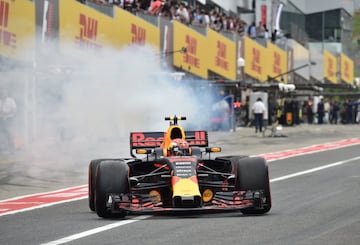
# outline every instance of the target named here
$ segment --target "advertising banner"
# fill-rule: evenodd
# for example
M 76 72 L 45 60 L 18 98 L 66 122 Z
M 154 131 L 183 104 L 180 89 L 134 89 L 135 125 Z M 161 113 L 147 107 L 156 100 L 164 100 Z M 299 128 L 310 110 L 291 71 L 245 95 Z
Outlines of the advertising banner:
M 152 46 L 158 51 L 160 51 L 160 31 L 158 27 L 144 20 L 125 10 L 116 7 L 114 9 L 115 13 L 115 17 L 116 23 L 112 26 L 114 34 L 114 38 L 119 39 L 119 45 L 121 46 L 134 44 L 147 45 Z
M 244 51 L 245 67 L 245 73 L 250 76 L 262 82 L 266 81 L 267 79 L 267 75 L 268 73 L 266 69 L 267 65 L 265 62 L 266 56 L 266 48 L 254 41 L 247 37 L 244 38 L 245 44 Z
M 232 41 L 212 30 L 208 28 L 207 33 L 208 51 L 207 51 L 209 59 L 209 69 L 218 74 L 230 80 L 236 80 L 236 43 Z
M 280 48 L 268 41 L 267 44 L 267 63 L 266 61 L 268 68 L 268 76 L 272 77 L 276 77 L 276 80 L 280 82 L 287 83 L 288 83 L 288 78 L 287 74 L 286 74 L 282 76 L 279 75 L 283 74 L 287 72 L 288 59 L 287 61 L 287 53 Z
M 336 84 L 337 82 L 337 58 L 328 51 L 326 50 L 324 50 L 324 75 L 325 79 L 326 79 L 332 83 Z
M 27 61 L 33 59 L 33 52 L 35 44 L 35 7 L 34 2 L 27 0 L 18 1 L 8 0 L 0 0 L 0 55 L 9 58 L 14 58 L 19 60 L 23 60 Z
M 116 26 L 114 19 L 76 1 L 59 1 L 59 31 L 60 45 L 70 45 L 77 48 L 86 48 L 95 49 L 110 45 L 117 46 L 118 42 L 114 33 Z
M 354 80 L 354 63 L 352 59 L 342 53 L 340 56 L 341 72 L 341 79 L 345 82 L 349 84 L 353 84 Z
M 173 37 L 174 45 L 174 51 L 180 50 L 185 47 L 187 51 L 185 53 L 179 52 L 175 52 L 173 56 L 173 65 L 186 71 L 203 78 L 207 79 L 208 75 L 207 69 L 209 65 L 208 53 L 206 37 L 200 34 L 177 21 L 173 21 L 174 39 Z

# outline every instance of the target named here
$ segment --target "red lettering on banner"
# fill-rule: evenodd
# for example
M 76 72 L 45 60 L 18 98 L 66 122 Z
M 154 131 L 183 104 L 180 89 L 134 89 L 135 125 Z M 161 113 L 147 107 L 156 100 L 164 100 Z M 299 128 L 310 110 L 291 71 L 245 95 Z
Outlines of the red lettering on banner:
M 79 36 L 76 36 L 77 41 L 78 39 L 78 43 L 81 47 L 92 48 L 99 48 L 102 46 L 96 43 L 95 43 L 97 38 L 98 24 L 98 20 L 94 19 L 95 18 L 88 17 L 84 14 L 80 14 L 79 18 L 80 30 Z
M 260 64 L 261 54 L 259 50 L 255 48 L 252 48 L 253 60 L 252 58 L 251 66 L 251 70 L 259 74 L 262 74 L 262 69 Z
M 274 53 L 274 57 L 273 72 L 276 74 L 280 74 L 282 73 L 281 66 L 281 55 L 279 53 L 275 52 Z
M 347 61 L 345 61 L 344 64 L 344 76 L 349 79 L 350 78 L 349 71 L 349 65 Z
M 133 36 L 132 37 L 132 43 L 135 44 L 145 44 L 146 40 L 146 29 L 141 27 L 134 24 L 131 24 L 131 32 Z
M 186 63 L 197 68 L 200 68 L 200 59 L 196 57 L 197 49 L 197 42 L 196 38 L 191 37 L 188 35 L 186 35 L 185 39 L 187 46 L 187 51 L 185 55 L 183 60 L 185 64 Z
M 327 75 L 331 77 L 335 76 L 334 75 L 333 66 L 334 66 L 333 64 L 333 60 L 329 58 L 328 57 L 328 62 Z
M 229 69 L 229 65 L 227 61 L 226 60 L 226 44 L 220 41 L 217 41 L 217 56 L 215 58 L 215 65 L 219 67 L 225 69 L 223 70 L 227 70 Z
M 0 45 L 4 45 L 12 48 L 16 48 L 16 34 L 5 29 L 9 28 L 8 27 L 9 19 L 10 6 L 9 3 L 2 0 L 0 2 Z
M 6 28 L 8 25 L 9 9 L 9 3 L 7 2 L 1 1 L 0 4 L 0 26 Z

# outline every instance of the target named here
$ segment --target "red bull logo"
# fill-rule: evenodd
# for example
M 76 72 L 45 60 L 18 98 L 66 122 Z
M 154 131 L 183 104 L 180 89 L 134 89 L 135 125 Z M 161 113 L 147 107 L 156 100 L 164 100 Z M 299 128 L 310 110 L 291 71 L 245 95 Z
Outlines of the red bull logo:
M 132 148 L 137 148 L 148 147 L 152 148 L 160 146 L 164 140 L 166 136 L 166 133 L 162 132 L 133 132 L 130 136 L 130 143 Z M 207 146 L 208 144 L 208 140 L 206 131 L 192 131 L 190 132 L 185 132 L 186 135 L 192 139 L 186 141 L 191 145 L 189 146 Z

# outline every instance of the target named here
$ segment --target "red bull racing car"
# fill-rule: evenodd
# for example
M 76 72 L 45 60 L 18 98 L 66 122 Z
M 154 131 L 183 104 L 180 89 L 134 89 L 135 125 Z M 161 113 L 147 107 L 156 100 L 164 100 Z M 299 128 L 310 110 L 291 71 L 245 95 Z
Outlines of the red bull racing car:
M 90 161 L 89 170 L 89 206 L 91 210 L 96 212 L 98 216 L 105 218 L 123 217 L 128 214 L 136 212 L 218 210 L 230 209 L 239 210 L 245 214 L 266 214 L 271 208 L 271 197 L 269 180 L 268 167 L 265 159 L 258 157 L 251 157 L 242 155 L 234 156 L 220 156 L 213 159 L 212 155 L 221 151 L 220 147 L 208 147 L 208 135 L 206 131 L 185 131 L 177 122 L 187 118 L 174 116 L 164 118 L 171 122 L 167 132 L 130 132 L 130 149 L 132 157 L 115 159 L 98 159 Z M 144 156 L 140 159 L 140 153 Z

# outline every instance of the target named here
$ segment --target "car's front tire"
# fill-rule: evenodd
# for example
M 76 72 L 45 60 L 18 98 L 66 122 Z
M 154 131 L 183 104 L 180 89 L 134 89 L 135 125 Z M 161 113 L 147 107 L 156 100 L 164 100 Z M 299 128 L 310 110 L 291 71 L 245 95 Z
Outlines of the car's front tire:
M 272 205 L 268 167 L 265 159 L 260 157 L 251 157 L 249 158 L 239 159 L 237 164 L 236 175 L 236 183 L 237 189 L 241 191 L 254 190 L 264 190 L 265 201 L 261 207 L 252 207 L 243 209 L 240 211 L 244 214 L 264 214 L 270 211 Z
M 116 160 L 104 160 L 106 161 L 101 161 L 97 167 L 96 172 L 95 195 L 95 210 L 99 217 L 108 218 L 116 218 L 125 217 L 126 213 L 125 210 L 116 213 L 112 213 L 110 209 L 108 209 L 107 204 L 109 197 L 109 193 L 122 194 L 128 194 L 130 189 L 129 179 L 128 175 L 129 171 L 129 167 L 124 161 Z

